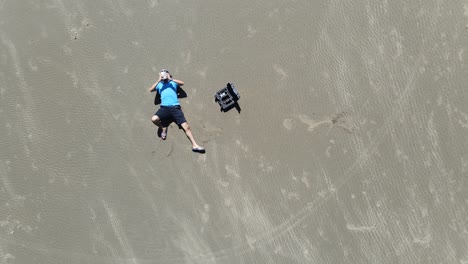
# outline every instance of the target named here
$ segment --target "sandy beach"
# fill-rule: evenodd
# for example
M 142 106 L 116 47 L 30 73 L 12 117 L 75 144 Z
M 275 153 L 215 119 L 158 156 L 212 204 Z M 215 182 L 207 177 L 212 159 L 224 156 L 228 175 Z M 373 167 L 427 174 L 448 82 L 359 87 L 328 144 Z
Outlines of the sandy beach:
M 297 0 L 275 1 L 176 1 L 146 0 L 142 1 L 0 0 L 0 264 L 167 263 L 312 263 L 323 264 L 468 263 L 468 1 L 373 1 Z M 185 134 L 173 123 L 168 129 L 167 141 L 160 140 L 150 118 L 160 107 L 153 104 L 154 94 L 147 91 L 162 68 L 167 68 L 175 78 L 183 80 L 187 97 L 179 100 L 197 141 L 206 148 L 206 154 L 193 153 Z M 231 81 L 240 92 L 239 111 L 222 112 L 212 96 Z

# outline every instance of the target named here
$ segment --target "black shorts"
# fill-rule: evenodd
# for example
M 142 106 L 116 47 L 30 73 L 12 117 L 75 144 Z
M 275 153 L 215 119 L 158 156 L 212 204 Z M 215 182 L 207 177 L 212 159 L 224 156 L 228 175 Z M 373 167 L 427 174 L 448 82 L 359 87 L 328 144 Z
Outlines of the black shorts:
M 186 122 L 186 120 L 183 112 L 182 111 L 180 106 L 161 106 L 159 110 L 155 113 L 159 118 L 160 119 L 163 126 L 166 127 L 171 123 L 174 122 L 178 125 L 182 125 L 181 124 Z

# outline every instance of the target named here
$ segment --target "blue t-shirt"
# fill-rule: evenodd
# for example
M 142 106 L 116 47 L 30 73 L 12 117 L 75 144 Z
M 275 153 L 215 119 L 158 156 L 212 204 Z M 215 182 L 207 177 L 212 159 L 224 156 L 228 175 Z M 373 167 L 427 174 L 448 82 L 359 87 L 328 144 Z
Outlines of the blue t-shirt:
M 176 83 L 172 81 L 167 81 L 169 82 L 160 82 L 156 85 L 156 89 L 159 93 L 161 96 L 161 106 L 171 106 L 180 105 L 177 95 L 177 89 L 179 85 Z

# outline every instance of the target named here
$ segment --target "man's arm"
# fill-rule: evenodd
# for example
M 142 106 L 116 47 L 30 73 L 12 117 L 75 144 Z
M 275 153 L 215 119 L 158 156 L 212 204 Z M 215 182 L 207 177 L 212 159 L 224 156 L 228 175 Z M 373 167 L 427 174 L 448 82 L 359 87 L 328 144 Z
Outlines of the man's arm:
M 183 86 L 184 84 L 185 83 L 181 80 L 172 79 L 172 81 L 176 83 L 180 86 Z
M 154 83 L 149 89 L 148 88 L 149 92 L 153 92 L 154 91 L 156 86 L 158 82 Z
M 148 92 L 152 92 L 155 91 L 156 85 L 161 81 L 161 77 L 159 77 L 158 81 L 153 84 L 148 90 L 150 91 Z

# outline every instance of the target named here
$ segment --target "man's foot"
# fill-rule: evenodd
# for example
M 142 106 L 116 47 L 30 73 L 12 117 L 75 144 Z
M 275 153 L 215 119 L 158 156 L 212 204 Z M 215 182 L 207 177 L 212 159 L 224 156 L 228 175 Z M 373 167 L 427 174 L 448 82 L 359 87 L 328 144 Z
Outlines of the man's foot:
M 197 146 L 198 147 L 194 147 L 193 146 L 192 151 L 198 153 L 203 153 L 201 154 L 205 153 L 205 149 L 203 147 Z
M 166 140 L 167 136 L 167 127 L 165 128 L 158 128 L 158 138 L 159 136 L 162 140 Z

